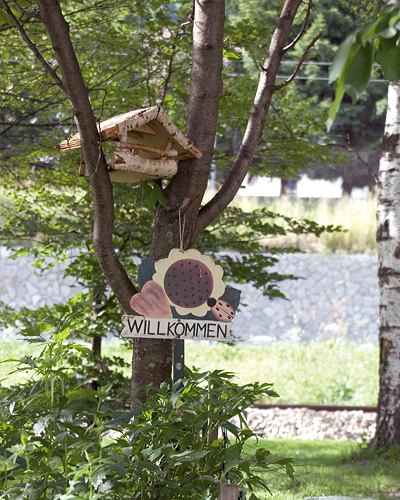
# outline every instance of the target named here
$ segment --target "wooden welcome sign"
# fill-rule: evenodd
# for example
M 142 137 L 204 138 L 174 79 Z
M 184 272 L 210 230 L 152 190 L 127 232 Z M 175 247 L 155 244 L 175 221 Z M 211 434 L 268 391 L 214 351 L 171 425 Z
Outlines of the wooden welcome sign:
M 122 320 L 125 327 L 121 335 L 128 338 L 187 339 L 199 340 L 234 341 L 230 330 L 240 299 L 240 291 L 225 285 L 222 279 L 224 269 L 215 264 L 211 256 L 205 255 L 194 249 L 186 250 L 173 249 L 167 258 L 155 262 L 149 259 L 144 260 L 139 269 L 138 279 L 141 291 L 133 296 L 130 301 L 132 308 L 140 315 L 123 315 Z

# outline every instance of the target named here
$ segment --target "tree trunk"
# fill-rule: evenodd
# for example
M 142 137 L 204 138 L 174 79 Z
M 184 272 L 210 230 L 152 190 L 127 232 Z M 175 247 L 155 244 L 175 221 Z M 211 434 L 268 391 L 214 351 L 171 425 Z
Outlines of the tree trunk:
M 221 484 L 220 489 L 220 495 L 219 500 L 237 500 L 239 496 L 239 493 L 238 486 L 230 484 Z
M 130 299 L 135 290 L 115 251 L 113 240 L 114 218 L 114 206 L 113 191 L 107 168 L 107 163 L 101 145 L 101 141 L 96 124 L 96 120 L 89 99 L 89 92 L 85 84 L 71 40 L 69 30 L 69 26 L 64 17 L 58 0 L 36 0 L 40 10 L 40 17 L 47 30 L 62 76 L 62 87 L 70 102 L 80 137 L 82 150 L 92 189 L 94 210 L 93 231 L 93 244 L 97 260 L 104 275 L 119 302 L 126 313 L 133 313 L 130 304 Z
M 387 449 L 393 444 L 400 445 L 400 202 L 400 83 L 393 83 L 389 85 L 388 98 L 388 106 L 379 167 L 377 222 L 377 238 L 379 265 L 378 273 L 380 292 L 380 325 L 379 330 L 380 352 L 380 388 L 378 406 L 377 427 L 375 436 L 371 442 L 370 447 Z
M 227 206 L 233 199 L 250 167 L 256 145 L 261 137 L 273 93 L 283 85 L 275 86 L 275 79 L 283 55 L 296 44 L 304 32 L 313 1 L 309 0 L 303 27 L 293 41 L 287 45 L 294 18 L 302 0 L 286 0 L 282 8 L 261 73 L 247 128 L 236 159 L 231 169 L 227 180 L 211 202 L 200 210 L 201 203 L 207 186 L 217 127 L 219 104 L 222 93 L 222 62 L 225 13 L 225 0 L 195 0 L 193 32 L 193 56 L 186 133 L 203 154 L 202 158 L 180 161 L 177 174 L 170 181 L 164 192 L 168 200 L 167 207 L 158 206 L 155 215 L 150 257 L 154 260 L 166 257 L 172 248 L 189 249 L 196 238 Z M 103 274 L 125 312 L 131 315 L 130 298 L 136 291 L 116 253 L 113 242 L 114 213 L 113 192 L 95 118 L 89 100 L 89 96 L 69 34 L 69 27 L 62 13 L 59 0 L 36 0 L 40 10 L 40 17 L 46 28 L 58 63 L 62 78 L 40 57 L 40 61 L 69 98 L 80 136 L 82 150 L 92 189 L 94 209 L 93 242 L 95 253 Z M 157 386 L 171 376 L 172 342 L 138 339 L 134 341 L 132 368 L 132 396 L 141 396 L 137 388 L 150 384 Z M 37 50 L 28 44 L 37 57 Z
M 156 210 L 150 256 L 154 260 L 167 257 L 172 248 L 188 249 L 192 245 L 196 229 L 199 208 L 207 185 L 214 146 L 218 117 L 219 103 L 222 92 L 222 83 L 221 79 L 222 67 L 223 36 L 225 16 L 225 0 L 197 0 L 195 6 L 195 15 L 193 29 L 193 48 L 191 81 L 186 128 L 186 134 L 196 145 L 203 154 L 202 159 L 192 159 L 179 162 L 178 172 L 172 179 L 164 192 L 169 201 L 167 207 L 158 206 Z M 138 388 L 151 383 L 157 387 L 163 380 L 171 377 L 172 341 L 166 340 L 135 339 L 132 363 L 132 396 L 141 397 Z

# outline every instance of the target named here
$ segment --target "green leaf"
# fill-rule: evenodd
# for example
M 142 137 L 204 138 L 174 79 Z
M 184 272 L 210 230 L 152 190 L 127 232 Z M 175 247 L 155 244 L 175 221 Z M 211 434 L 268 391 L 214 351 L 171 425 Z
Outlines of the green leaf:
M 375 32 L 376 29 L 379 23 L 379 20 L 374 20 L 376 21 L 372 21 L 366 25 L 361 29 L 359 33 L 361 38 L 362 43 L 366 43 L 365 42 L 370 40 Z
M 329 83 L 332 83 L 336 80 L 344 73 L 345 67 L 349 64 L 349 60 L 352 56 L 354 52 L 354 44 L 356 40 L 356 34 L 351 34 L 340 46 L 335 56 L 329 69 Z
M 8 24 L 6 25 L 11 25 L 12 23 L 11 19 L 6 11 L 1 7 L 0 8 L 0 26 L 3 25 Z
M 337 113 L 339 109 L 345 92 L 349 94 L 353 101 L 353 103 L 358 100 L 365 88 L 370 78 L 373 63 L 374 47 L 371 41 L 362 46 L 359 40 L 356 44 L 356 36 L 352 35 L 342 44 L 330 68 L 330 81 L 337 79 L 335 94 L 335 99 L 331 105 L 328 112 L 328 119 L 326 123 L 327 130 L 329 131 L 334 122 Z
M 242 60 L 242 56 L 238 53 L 232 50 L 225 50 L 224 48 L 223 53 L 223 57 L 229 60 Z
M 106 473 L 104 468 L 103 467 L 94 471 L 93 475 L 92 476 L 92 484 L 94 487 L 96 489 L 101 485 L 106 478 Z
M 344 91 L 343 78 L 341 78 L 337 81 L 335 93 L 335 98 L 329 109 L 328 114 L 328 119 L 326 122 L 326 127 L 328 132 L 329 132 L 335 120 L 335 118 L 339 109 L 345 92 Z
M 176 464 L 177 463 L 185 461 L 198 460 L 206 456 L 209 452 L 207 451 L 199 451 L 187 450 L 184 452 L 180 453 L 171 455 L 170 458 L 176 460 Z
M 377 44 L 376 57 L 376 61 L 381 65 L 382 69 L 383 75 L 386 80 L 396 82 L 400 80 L 400 49 L 397 44 L 398 40 L 398 36 L 388 39 L 381 39 Z
M 89 399 L 97 403 L 98 397 L 97 391 L 88 389 L 74 389 L 76 390 L 69 391 L 66 396 L 69 402 L 80 398 L 84 398 Z
M 360 46 L 356 53 L 354 58 L 345 70 L 344 81 L 344 91 L 349 94 L 355 104 L 365 89 L 369 81 L 373 64 L 374 47 L 371 41 L 364 46 Z
M 142 411 L 140 407 L 137 408 L 129 412 L 121 414 L 117 416 L 113 419 L 109 421 L 106 423 L 106 427 L 122 424 L 130 422 L 132 418 L 140 415 Z
M 158 202 L 161 206 L 166 207 L 168 204 L 168 199 L 166 198 L 158 184 L 154 183 L 153 184 L 156 195 L 156 198 Z
M 235 425 L 230 422 L 231 421 L 227 421 L 224 425 L 224 427 L 228 430 L 236 437 L 238 437 L 240 429 Z
M 390 27 L 394 27 L 400 20 L 400 15 L 398 12 L 391 16 L 391 17 L 389 21 L 389 25 Z
M 393 25 L 388 21 L 390 21 L 390 17 L 389 15 L 385 15 L 380 18 L 380 19 L 375 32 L 375 35 L 380 37 L 381 38 L 386 38 L 386 39 L 394 37 L 398 32 L 394 25 Z
M 154 208 L 157 202 L 164 207 L 167 207 L 168 201 L 158 184 L 152 181 L 145 181 L 141 183 L 141 191 L 142 197 L 145 202 L 149 207 Z

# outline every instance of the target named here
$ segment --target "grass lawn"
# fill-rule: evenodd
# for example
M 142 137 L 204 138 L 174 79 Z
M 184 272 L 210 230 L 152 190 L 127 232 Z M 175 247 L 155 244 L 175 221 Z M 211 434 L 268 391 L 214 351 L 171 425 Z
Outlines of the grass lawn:
M 371 344 L 351 345 L 341 340 L 332 342 L 313 342 L 308 344 L 278 343 L 258 347 L 217 345 L 204 342 L 187 342 L 186 347 L 186 360 L 189 367 L 194 365 L 202 370 L 218 368 L 236 372 L 243 383 L 255 380 L 275 382 L 277 390 L 282 394 L 281 401 L 318 403 L 375 404 L 378 384 L 378 346 Z M 282 473 L 267 473 L 273 500 L 295 500 L 318 496 L 347 496 L 362 497 L 377 500 L 387 500 L 400 497 L 400 449 L 387 458 L 362 452 L 358 443 L 326 440 L 322 441 L 305 441 L 285 439 L 272 440 L 259 440 L 257 445 L 268 448 L 272 453 L 272 460 L 291 456 L 295 463 L 295 482 Z M 37 353 L 40 346 L 29 344 L 23 341 L 4 341 L 0 342 L 0 359 L 9 358 L 17 359 L 27 355 Z M 118 342 L 104 343 L 103 354 L 108 356 L 119 355 L 130 361 L 131 349 L 129 345 Z M 15 384 L 29 377 L 29 372 L 12 376 L 2 383 Z M 0 364 L 0 380 L 16 362 Z M 260 498 L 271 498 L 268 492 L 256 492 Z M 249 446 L 247 451 L 251 453 L 253 447 Z M 127 367 L 126 375 L 130 374 Z
M 378 374 L 379 350 L 377 345 L 370 343 L 352 345 L 342 339 L 331 341 L 317 341 L 306 343 L 275 342 L 271 344 L 259 346 L 241 345 L 231 346 L 223 344 L 193 341 L 185 341 L 185 361 L 187 366 L 203 371 L 207 370 L 222 369 L 235 373 L 242 384 L 256 381 L 273 383 L 275 389 L 282 397 L 268 401 L 279 403 L 298 403 L 360 405 L 376 405 L 377 401 L 379 379 Z M 130 361 L 132 356 L 130 346 L 114 342 L 104 346 L 104 353 L 108 355 L 119 355 Z
M 185 361 L 187 366 L 196 368 L 202 371 L 218 369 L 234 372 L 242 384 L 256 381 L 273 383 L 275 390 L 282 396 L 271 401 L 283 403 L 341 404 L 350 405 L 375 405 L 377 401 L 378 387 L 378 371 L 379 351 L 377 345 L 370 343 L 359 345 L 351 345 L 342 338 L 332 341 L 301 343 L 276 342 L 268 345 L 257 346 L 241 345 L 231 346 L 205 342 L 185 341 Z M 18 359 L 25 355 L 37 353 L 40 347 L 36 344 L 29 344 L 22 340 L 0 341 L 0 360 L 9 358 Z M 132 349 L 129 343 L 119 341 L 103 343 L 103 356 L 121 356 L 130 364 L 132 354 Z M 4 385 L 14 384 L 28 377 L 29 372 L 14 374 Z M 0 381 L 16 363 L 0 363 Z M 128 365 L 124 372 L 126 376 L 130 376 L 130 369 Z
M 325 440 L 321 441 L 307 441 L 283 440 L 263 440 L 258 443 L 269 449 L 275 458 L 292 457 L 295 462 L 295 474 L 297 478 L 295 483 L 285 475 L 280 473 L 270 473 L 269 482 L 273 500 L 295 500 L 313 496 L 342 496 L 361 497 L 379 500 L 387 500 L 400 497 L 400 452 L 393 458 L 384 458 L 361 450 L 359 445 L 349 442 Z M 267 491 L 265 494 L 258 492 L 261 498 L 271 498 Z

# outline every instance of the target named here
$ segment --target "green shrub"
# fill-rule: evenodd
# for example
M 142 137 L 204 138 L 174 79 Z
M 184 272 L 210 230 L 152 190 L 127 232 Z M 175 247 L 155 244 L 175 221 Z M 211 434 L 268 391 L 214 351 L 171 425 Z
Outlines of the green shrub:
M 159 388 L 145 387 L 147 401 L 131 411 L 119 411 L 111 408 L 109 395 L 113 392 L 112 376 L 108 374 L 110 383 L 94 390 L 76 381 L 77 365 L 82 371 L 82 359 L 90 356 L 87 348 L 67 341 L 70 324 L 79 319 L 79 307 L 62 311 L 58 321 L 50 320 L 36 336 L 32 331 L 27 332 L 31 339 L 42 342 L 43 348 L 38 356 L 22 358 L 15 371 L 30 369 L 33 373 L 32 380 L 23 385 L 0 389 L 0 498 L 6 500 L 42 500 L 97 499 L 130 500 L 217 499 L 220 483 L 228 480 L 251 491 L 269 488 L 263 473 L 269 469 L 282 469 L 291 476 L 293 472 L 291 459 L 271 460 L 269 451 L 261 447 L 251 454 L 243 453 L 244 445 L 256 437 L 246 424 L 243 412 L 264 395 L 275 396 L 270 384 L 254 383 L 240 386 L 232 382 L 232 373 L 217 370 L 200 374 L 188 373 L 187 378 L 173 385 L 166 383 Z M 230 432 L 231 438 L 215 435 L 215 430 L 221 427 Z M 249 499 L 257 499 L 253 492 Z M 236 426 L 230 421 L 236 417 Z

